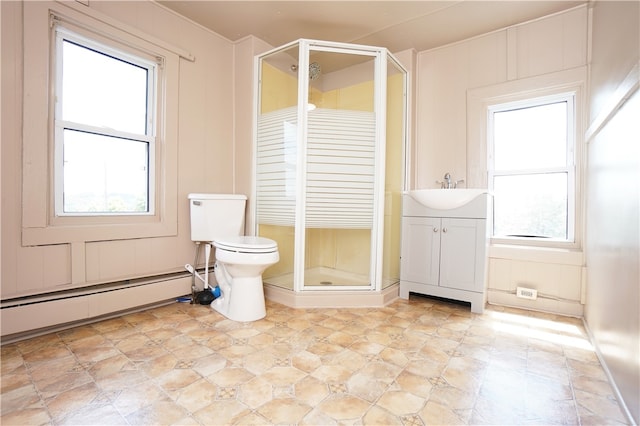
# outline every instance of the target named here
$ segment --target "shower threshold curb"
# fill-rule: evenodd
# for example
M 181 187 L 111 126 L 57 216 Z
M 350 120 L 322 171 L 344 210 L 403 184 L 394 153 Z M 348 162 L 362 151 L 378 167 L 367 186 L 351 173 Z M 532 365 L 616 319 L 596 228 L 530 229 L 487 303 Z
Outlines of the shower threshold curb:
M 264 285 L 265 296 L 268 300 L 279 303 L 292 308 L 353 308 L 384 307 L 398 299 L 399 295 L 399 282 L 379 291 L 373 291 L 365 290 L 361 291 L 347 290 L 323 291 L 311 291 L 295 292 L 291 290 L 267 284 Z

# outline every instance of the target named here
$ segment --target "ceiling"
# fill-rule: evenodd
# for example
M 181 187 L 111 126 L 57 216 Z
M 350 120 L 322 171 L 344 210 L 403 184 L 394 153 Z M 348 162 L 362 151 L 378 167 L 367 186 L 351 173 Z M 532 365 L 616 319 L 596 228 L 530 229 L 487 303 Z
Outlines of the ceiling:
M 159 3 L 233 41 L 252 34 L 275 47 L 300 38 L 334 41 L 386 47 L 392 52 L 399 52 L 411 48 L 422 51 L 534 19 L 584 4 L 586 0 L 579 1 L 559 0 L 555 1 L 535 0 L 487 1 L 483 0 L 407 1 L 375 1 L 370 0 L 348 1 L 276 1 L 158 0 Z

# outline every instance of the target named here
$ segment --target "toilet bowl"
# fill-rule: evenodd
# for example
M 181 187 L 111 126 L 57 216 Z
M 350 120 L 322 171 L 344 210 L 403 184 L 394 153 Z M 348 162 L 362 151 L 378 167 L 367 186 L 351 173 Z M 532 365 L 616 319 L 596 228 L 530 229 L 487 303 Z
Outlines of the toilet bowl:
M 215 247 L 215 263 L 214 272 L 221 294 L 211 304 L 211 308 L 233 321 L 249 322 L 264 318 L 266 314 L 262 276 L 265 269 L 279 261 L 278 247 L 276 242 L 267 238 L 251 236 L 243 236 L 246 196 L 237 194 L 189 194 L 191 223 L 191 239 L 198 244 L 205 243 L 205 271 L 204 286 L 208 287 L 208 276 L 211 247 Z
M 259 320 L 266 316 L 262 276 L 265 269 L 279 261 L 279 254 L 276 242 L 267 238 L 242 236 L 213 240 L 216 255 L 215 274 L 221 295 L 212 302 L 211 308 L 233 321 L 247 322 Z

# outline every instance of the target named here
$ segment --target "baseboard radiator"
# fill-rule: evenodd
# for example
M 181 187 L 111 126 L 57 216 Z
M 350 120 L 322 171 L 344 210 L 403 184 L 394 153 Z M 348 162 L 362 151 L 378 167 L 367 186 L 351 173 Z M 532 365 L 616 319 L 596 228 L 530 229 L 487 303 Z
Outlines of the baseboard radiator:
M 117 316 L 130 312 L 175 301 L 176 297 L 191 294 L 192 278 L 191 274 L 181 272 L 167 275 L 100 285 L 80 289 L 49 293 L 50 294 L 3 300 L 0 306 L 1 343 L 4 344 L 86 323 Z

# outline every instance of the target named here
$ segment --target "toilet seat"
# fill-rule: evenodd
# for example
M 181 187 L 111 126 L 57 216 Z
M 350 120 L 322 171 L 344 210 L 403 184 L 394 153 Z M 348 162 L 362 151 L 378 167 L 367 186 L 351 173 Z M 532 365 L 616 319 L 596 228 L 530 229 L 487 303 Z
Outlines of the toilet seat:
M 272 253 L 278 250 L 277 244 L 275 241 L 267 238 L 254 236 L 233 236 L 231 237 L 227 237 L 215 240 L 212 244 L 217 248 L 223 250 L 240 253 Z

